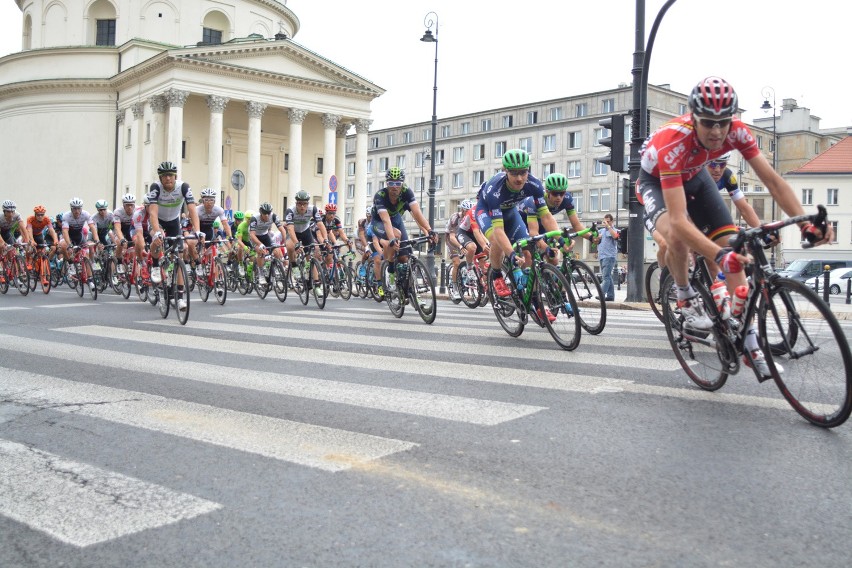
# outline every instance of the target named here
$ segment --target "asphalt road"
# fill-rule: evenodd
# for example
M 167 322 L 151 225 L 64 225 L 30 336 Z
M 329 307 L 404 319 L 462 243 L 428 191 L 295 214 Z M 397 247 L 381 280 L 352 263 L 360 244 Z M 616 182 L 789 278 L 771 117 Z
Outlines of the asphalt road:
M 231 295 L 224 306 L 192 300 L 189 325 L 180 326 L 172 314 L 164 321 L 152 306 L 106 293 L 93 303 L 66 290 L 22 297 L 12 289 L 0 303 L 0 566 L 792 566 L 847 565 L 852 525 L 852 423 L 827 432 L 809 425 L 787 405 L 772 382 L 760 384 L 747 372 L 731 378 L 721 392 L 704 393 L 689 382 L 673 358 L 663 329 L 649 311 L 611 310 L 602 336 L 584 336 L 576 352 L 559 350 L 546 331 L 532 325 L 517 339 L 504 334 L 488 307 L 472 310 L 441 300 L 436 323 L 426 326 L 410 308 L 400 320 L 372 300 L 330 300 L 325 310 L 288 301 Z

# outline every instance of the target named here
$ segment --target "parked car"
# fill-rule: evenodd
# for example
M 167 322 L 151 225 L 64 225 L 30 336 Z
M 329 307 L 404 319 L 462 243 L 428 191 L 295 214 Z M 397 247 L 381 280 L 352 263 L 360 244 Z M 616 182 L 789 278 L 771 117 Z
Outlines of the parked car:
M 831 270 L 838 268 L 847 267 L 852 268 L 852 261 L 840 260 L 806 259 L 794 260 L 788 267 L 780 271 L 780 275 L 786 277 L 803 282 L 821 274 L 824 272 L 824 268 L 827 264 Z
M 842 267 L 830 271 L 829 276 L 829 293 L 835 295 L 845 293 L 847 289 L 848 282 L 852 276 L 852 268 L 848 267 Z M 821 274 L 804 282 L 812 288 L 822 290 L 824 287 L 824 275 Z

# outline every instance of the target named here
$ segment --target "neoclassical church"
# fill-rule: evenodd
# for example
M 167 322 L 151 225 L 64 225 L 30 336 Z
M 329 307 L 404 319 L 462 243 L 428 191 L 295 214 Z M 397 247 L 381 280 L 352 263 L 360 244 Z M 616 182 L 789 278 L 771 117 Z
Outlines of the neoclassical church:
M 345 179 L 345 135 L 352 126 L 356 131 L 356 156 L 366 161 L 371 101 L 385 92 L 382 88 L 293 41 L 301 26 L 298 18 L 284 3 L 271 0 L 15 0 L 23 17 L 22 51 L 0 58 L 0 155 L 6 171 L 16 171 L 17 183 L 3 185 L 1 199 L 15 199 L 22 214 L 41 202 L 53 214 L 67 209 L 69 198 L 79 196 L 91 210 L 96 199 L 108 199 L 111 207 L 128 191 L 140 199 L 156 176 L 156 165 L 167 159 L 179 165 L 179 176 L 197 190 L 207 186 L 220 190 L 225 209 L 253 209 L 267 200 L 280 212 L 300 188 L 308 191 L 317 203 L 326 201 L 336 181 Z M 366 177 L 356 184 L 355 197 L 345 204 L 346 191 L 337 192 L 340 217 L 362 214 L 366 200 Z

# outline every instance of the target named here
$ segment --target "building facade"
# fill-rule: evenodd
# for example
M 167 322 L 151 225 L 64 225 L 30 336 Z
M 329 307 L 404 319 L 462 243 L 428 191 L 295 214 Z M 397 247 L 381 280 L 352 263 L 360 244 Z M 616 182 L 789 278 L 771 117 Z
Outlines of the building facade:
M 88 3 L 57 0 L 16 0 L 23 17 L 22 51 L 0 58 L 0 156 L 17 171 L 26 172 L 26 183 L 4 187 L 3 198 L 17 201 L 22 212 L 40 202 L 53 214 L 65 210 L 71 196 L 80 196 L 89 208 L 97 198 L 118 202 L 124 193 L 133 193 L 140 199 L 156 176 L 156 165 L 167 159 L 179 164 L 179 176 L 196 188 L 211 187 L 220 191 L 222 204 L 231 210 L 256 208 L 261 201 L 269 201 L 276 209 L 285 207 L 298 189 L 306 189 L 318 203 L 327 199 L 328 188 L 344 177 L 344 142 L 346 132 L 354 125 L 366 153 L 371 101 L 385 92 L 380 87 L 293 41 L 301 26 L 295 14 L 282 3 L 270 0 L 156 0 L 142 4 L 128 0 L 96 0 Z M 241 191 L 235 190 L 230 180 L 237 169 L 245 175 Z

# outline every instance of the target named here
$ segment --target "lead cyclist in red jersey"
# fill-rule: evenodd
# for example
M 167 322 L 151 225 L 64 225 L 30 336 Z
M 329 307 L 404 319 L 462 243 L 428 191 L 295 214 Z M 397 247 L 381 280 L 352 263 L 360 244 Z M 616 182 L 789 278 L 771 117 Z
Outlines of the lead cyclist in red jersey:
M 673 119 L 649 136 L 641 150 L 641 167 L 636 191 L 644 206 L 646 227 L 659 232 L 668 244 L 666 262 L 678 287 L 678 302 L 687 326 L 701 331 L 713 326 L 705 313 L 700 299 L 688 281 L 688 255 L 690 250 L 698 251 L 707 261 L 713 274 L 720 268 L 726 273 L 729 292 L 746 283 L 742 268 L 749 260 L 744 256 L 735 254 L 727 247 L 728 237 L 736 232 L 730 213 L 705 165 L 732 150 L 738 150 L 770 192 L 783 211 L 791 216 L 803 215 L 804 211 L 790 185 L 779 176 L 759 150 L 752 134 L 745 124 L 734 116 L 738 109 L 738 97 L 729 83 L 719 77 L 708 77 L 697 84 L 689 96 L 689 113 Z M 819 227 L 806 223 L 800 226 L 803 238 L 817 245 L 831 241 L 831 226 L 827 223 Z M 757 336 L 751 333 L 746 345 L 751 351 L 756 365 L 765 364 L 757 346 Z

